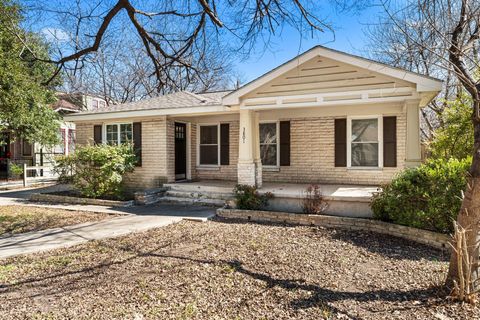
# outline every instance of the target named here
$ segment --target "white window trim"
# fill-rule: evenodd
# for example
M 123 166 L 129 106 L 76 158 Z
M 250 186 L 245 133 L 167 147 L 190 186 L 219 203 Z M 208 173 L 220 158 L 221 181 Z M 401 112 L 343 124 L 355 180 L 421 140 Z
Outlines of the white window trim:
M 202 168 L 216 168 L 220 167 L 220 157 L 221 155 L 220 150 L 221 146 L 220 137 L 220 122 L 215 122 L 217 123 L 199 123 L 197 124 L 196 145 L 197 152 L 196 163 L 197 167 Z M 200 128 L 203 126 L 216 126 L 217 128 L 217 164 L 200 164 Z
M 258 130 L 260 130 L 260 124 L 262 124 L 275 123 L 276 125 L 276 159 L 276 165 L 263 165 L 262 163 L 262 168 L 270 169 L 274 169 L 271 171 L 275 171 L 280 168 L 280 127 L 279 125 L 280 121 L 278 120 L 261 120 L 263 121 L 259 121 L 259 126 Z M 258 140 L 259 145 L 261 144 L 260 139 L 260 131 L 259 134 L 259 142 Z
M 361 170 L 370 169 L 383 169 L 383 115 L 369 115 L 367 116 L 348 116 L 347 119 L 347 169 L 357 169 Z M 378 127 L 378 166 L 351 166 L 351 150 L 352 138 L 351 140 L 352 132 L 352 120 L 356 120 L 359 119 L 377 119 Z
M 120 129 L 120 125 L 130 124 L 132 129 L 132 141 L 133 139 L 133 122 L 115 122 L 113 123 L 104 123 L 102 127 L 102 142 L 103 144 L 107 144 L 107 126 L 112 125 L 116 125 L 118 130 L 117 144 L 120 145 L 120 136 L 121 138 Z

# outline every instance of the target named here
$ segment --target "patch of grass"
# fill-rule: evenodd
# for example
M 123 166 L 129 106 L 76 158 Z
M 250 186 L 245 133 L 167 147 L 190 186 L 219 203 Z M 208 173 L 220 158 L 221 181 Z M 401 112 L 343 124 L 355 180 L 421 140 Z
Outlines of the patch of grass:
M 16 268 L 17 267 L 12 264 L 8 264 L 6 265 L 0 265 L 0 281 L 6 281 L 11 273 L 16 269 Z
M 237 269 L 233 266 L 228 264 L 224 264 L 222 268 L 222 272 L 229 274 L 233 274 L 236 270 Z
M 110 217 L 110 215 L 103 213 L 97 213 L 77 211 L 71 211 L 59 209 L 54 209 L 43 207 L 21 206 L 0 206 L 0 236 L 36 231 L 59 227 L 92 221 L 99 221 Z
M 198 311 L 197 306 L 195 302 L 190 302 L 192 303 L 188 303 L 183 310 L 183 311 L 180 316 L 180 319 L 184 320 L 187 319 L 191 319 L 196 315 Z
M 69 256 L 50 256 L 52 257 L 48 257 L 45 259 L 40 261 L 35 265 L 41 269 L 61 268 L 69 266 L 74 260 L 74 258 Z
M 320 306 L 320 315 L 321 319 L 328 320 L 332 318 L 333 313 L 331 308 L 326 304 L 322 303 Z

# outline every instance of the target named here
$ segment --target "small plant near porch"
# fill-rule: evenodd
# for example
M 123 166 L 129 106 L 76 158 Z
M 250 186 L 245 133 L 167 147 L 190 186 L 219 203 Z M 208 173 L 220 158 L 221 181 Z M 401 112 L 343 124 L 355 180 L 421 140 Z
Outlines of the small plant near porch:
M 84 197 L 93 198 L 106 198 L 119 200 L 123 198 L 123 189 L 122 183 L 125 174 L 133 171 L 137 159 L 131 144 L 113 145 L 105 145 L 87 146 L 77 149 L 74 154 L 58 158 L 55 170 L 60 175 L 60 179 L 64 181 L 70 181 L 74 186 Z
M 237 184 L 233 190 L 236 202 L 236 206 L 238 209 L 249 210 L 258 210 L 265 209 L 268 205 L 268 201 L 274 197 L 272 193 L 268 192 L 264 194 L 261 194 L 258 192 L 256 187 L 248 185 Z
M 302 207 L 303 213 L 308 214 L 321 214 L 327 209 L 328 205 L 324 199 L 319 185 L 315 184 L 310 184 L 305 191 L 305 196 L 303 200 L 303 204 Z

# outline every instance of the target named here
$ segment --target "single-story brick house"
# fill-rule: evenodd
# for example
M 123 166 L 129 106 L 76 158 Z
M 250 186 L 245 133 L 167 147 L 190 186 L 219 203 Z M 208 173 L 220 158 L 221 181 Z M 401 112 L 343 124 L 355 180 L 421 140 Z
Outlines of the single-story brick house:
M 134 189 L 154 188 L 162 183 L 183 180 L 225 180 L 260 186 L 265 182 L 274 182 L 376 185 L 387 182 L 401 169 L 420 164 L 421 157 L 419 110 L 430 102 L 442 88 L 442 81 L 363 58 L 323 47 L 317 46 L 309 50 L 234 91 L 203 93 L 180 92 L 136 102 L 110 106 L 67 116 L 66 120 L 76 123 L 77 145 L 93 143 L 121 143 L 131 139 L 140 151 L 141 163 L 128 178 L 128 186 Z

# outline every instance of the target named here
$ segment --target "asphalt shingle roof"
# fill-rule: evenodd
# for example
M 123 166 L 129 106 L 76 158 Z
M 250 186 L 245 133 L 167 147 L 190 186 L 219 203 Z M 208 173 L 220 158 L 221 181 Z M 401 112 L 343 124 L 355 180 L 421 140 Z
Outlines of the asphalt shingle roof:
M 182 91 L 148 99 L 123 104 L 111 105 L 80 113 L 82 114 L 103 113 L 112 112 L 142 110 L 167 109 L 188 108 L 195 107 L 199 107 L 217 105 L 221 105 L 222 96 L 223 97 L 231 91 L 224 91 L 204 93 L 194 93 L 186 91 Z

